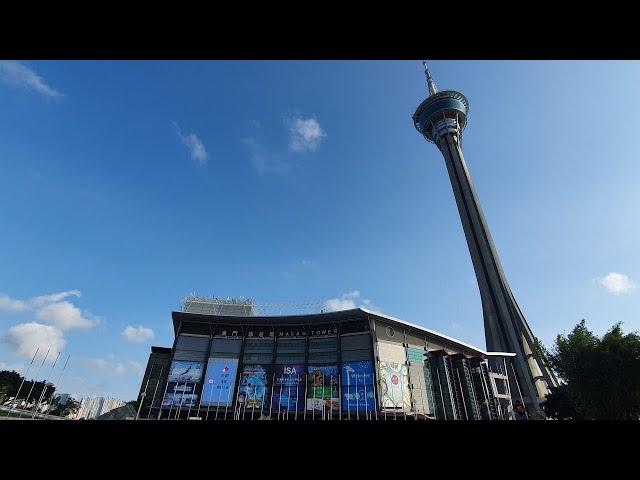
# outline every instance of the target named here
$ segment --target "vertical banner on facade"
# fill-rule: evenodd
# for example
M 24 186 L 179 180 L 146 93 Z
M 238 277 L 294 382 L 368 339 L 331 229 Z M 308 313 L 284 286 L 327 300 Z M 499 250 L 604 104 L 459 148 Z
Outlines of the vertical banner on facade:
M 337 411 L 340 405 L 338 390 L 338 367 L 335 365 L 310 365 L 307 367 L 308 377 L 306 406 L 307 410 L 320 411 L 329 411 L 327 410 Z
M 163 407 L 178 406 L 186 407 L 188 408 L 197 406 L 199 396 L 196 390 L 196 383 L 188 383 L 168 382 L 167 389 L 162 405 Z
M 385 408 L 392 408 L 397 409 L 410 410 L 411 406 L 411 398 L 409 386 L 407 366 L 396 362 L 380 361 L 380 377 L 382 406 Z
M 203 371 L 203 362 L 184 360 L 173 360 L 167 379 L 168 383 L 167 390 L 162 405 L 163 407 L 172 406 L 192 407 L 197 405 L 198 395 L 196 390 L 197 384 L 201 380 Z
M 304 365 L 276 365 L 275 370 L 273 400 L 273 408 L 277 410 L 289 410 L 294 411 L 302 408 L 303 404 L 304 384 Z
M 271 380 L 266 367 L 262 365 L 245 365 L 242 370 L 238 398 L 238 405 L 244 410 L 249 409 L 258 410 L 262 410 L 265 405 L 268 407 L 269 397 L 268 384 Z
M 374 377 L 373 364 L 371 361 L 361 361 L 355 362 L 344 363 L 341 370 L 342 410 L 346 412 L 371 412 L 375 411 Z
M 209 358 L 202 394 L 202 405 L 209 406 L 231 406 L 233 399 L 233 393 L 237 371 L 238 359 L 234 358 Z

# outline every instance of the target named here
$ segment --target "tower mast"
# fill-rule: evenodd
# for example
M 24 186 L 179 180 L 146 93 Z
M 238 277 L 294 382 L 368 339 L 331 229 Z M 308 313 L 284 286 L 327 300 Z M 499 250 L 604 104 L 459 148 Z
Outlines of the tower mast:
M 508 375 L 511 383 L 517 385 L 521 391 L 529 418 L 540 418 L 544 416 L 540 404 L 548 393 L 549 386 L 557 386 L 557 380 L 545 361 L 536 350 L 534 336 L 511 291 L 496 250 L 464 157 L 461 143 L 462 135 L 467 123 L 469 104 L 465 96 L 459 92 L 450 90 L 438 91 L 427 64 L 423 61 L 429 95 L 418 107 L 413 116 L 414 127 L 430 142 L 435 143 L 443 155 L 453 190 L 479 287 L 482 303 L 487 351 L 516 353 Z

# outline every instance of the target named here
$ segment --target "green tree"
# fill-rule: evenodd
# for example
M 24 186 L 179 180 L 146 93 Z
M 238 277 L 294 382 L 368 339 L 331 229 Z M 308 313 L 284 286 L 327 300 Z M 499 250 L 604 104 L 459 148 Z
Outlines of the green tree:
M 74 414 L 78 411 L 80 407 L 80 403 L 71 397 L 69 397 L 64 405 L 62 405 L 57 401 L 52 407 L 49 413 L 52 415 L 67 417 Z
M 21 375 L 14 371 L 9 371 L 5 370 L 0 372 L 0 397 L 6 397 L 15 396 L 18 390 L 23 378 Z
M 546 413 L 552 418 L 595 419 L 640 419 L 640 336 L 635 332 L 623 334 L 620 322 L 616 324 L 600 339 L 587 328 L 584 318 L 568 335 L 558 335 L 553 351 L 546 355 L 552 368 L 562 380 L 562 384 L 556 388 L 552 388 L 543 407 Z

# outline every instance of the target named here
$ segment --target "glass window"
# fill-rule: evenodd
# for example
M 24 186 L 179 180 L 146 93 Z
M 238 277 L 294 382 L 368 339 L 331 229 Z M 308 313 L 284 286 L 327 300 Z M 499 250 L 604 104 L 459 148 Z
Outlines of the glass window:
M 226 353 L 239 354 L 242 346 L 242 342 L 241 339 L 220 339 L 214 338 L 211 343 L 211 354 L 218 353 Z
M 309 363 L 333 363 L 337 362 L 337 352 L 313 352 L 309 351 Z
M 358 335 L 350 335 L 341 337 L 341 348 L 343 351 L 348 350 L 352 350 L 371 349 L 372 345 L 371 336 L 368 334 L 360 334 Z
M 283 339 L 277 341 L 277 353 L 295 352 L 299 352 L 304 353 L 305 345 L 305 340 L 301 339 L 291 340 L 293 339 L 281 340 Z
M 337 350 L 337 338 L 332 337 L 330 338 L 311 338 L 309 341 L 309 351 L 318 351 Z
M 176 341 L 175 350 L 183 350 L 206 351 L 208 348 L 209 340 L 209 336 L 201 336 L 179 335 Z
M 273 341 L 269 340 L 249 340 L 249 339 L 245 341 L 244 353 L 271 353 L 273 350 Z
M 261 354 L 245 353 L 243 356 L 243 363 L 272 363 L 272 353 L 265 354 Z
M 299 363 L 304 363 L 304 353 L 300 354 L 277 354 L 275 364 L 286 364 L 290 363 L 294 364 Z
M 204 361 L 206 356 L 206 352 L 178 350 L 174 351 L 174 360 L 185 360 L 200 361 Z
M 350 350 L 348 351 L 342 351 L 342 361 L 345 362 L 372 360 L 372 354 L 371 350 Z

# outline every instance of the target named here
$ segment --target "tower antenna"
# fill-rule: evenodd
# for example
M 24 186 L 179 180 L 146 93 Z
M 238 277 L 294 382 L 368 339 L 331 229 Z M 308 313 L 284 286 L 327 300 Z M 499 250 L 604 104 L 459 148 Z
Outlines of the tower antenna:
M 423 64 L 426 78 L 428 84 L 429 94 L 432 95 L 438 92 L 438 89 L 433 79 L 426 60 L 423 60 Z

